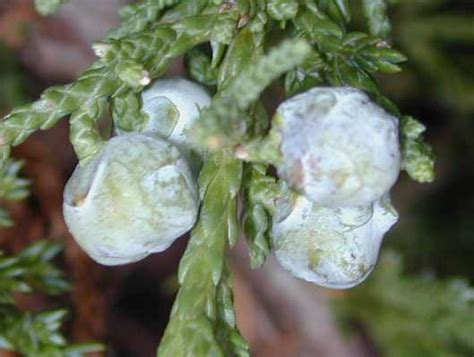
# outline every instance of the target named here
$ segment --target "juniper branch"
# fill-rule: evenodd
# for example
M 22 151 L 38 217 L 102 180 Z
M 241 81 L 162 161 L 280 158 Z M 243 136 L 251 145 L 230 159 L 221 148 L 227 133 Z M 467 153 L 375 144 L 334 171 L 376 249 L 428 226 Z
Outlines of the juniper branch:
M 227 356 L 248 356 L 248 347 L 236 329 L 232 298 L 230 276 L 227 269 L 225 259 L 226 248 L 238 239 L 237 196 L 242 182 L 242 163 L 234 159 L 228 152 L 222 151 L 208 157 L 200 174 L 199 181 L 200 194 L 203 199 L 199 220 L 191 235 L 191 239 L 179 266 L 179 281 L 181 286 L 174 304 L 168 326 L 158 352 L 159 356 L 177 355 L 182 356 L 204 355 Z M 243 67 L 251 63 L 255 42 L 249 41 L 248 32 L 244 30 L 233 41 L 241 44 L 237 50 L 232 44 L 227 53 L 219 80 L 219 89 Z
M 242 172 L 242 164 L 226 153 L 215 156 L 206 162 L 200 176 L 200 190 L 204 198 L 198 223 L 192 232 L 190 241 L 180 264 L 179 273 L 179 282 L 181 286 L 173 307 L 169 323 L 158 352 L 158 356 L 190 356 L 194 355 L 213 356 L 248 355 L 246 344 L 235 331 L 235 323 L 232 318 L 228 319 L 222 313 L 222 303 L 232 306 L 229 289 L 227 271 L 225 267 L 225 253 L 227 244 L 235 242 L 237 235 L 236 199 L 240 188 Z M 219 337 L 222 333 L 233 336 L 230 340 Z M 226 312 L 233 311 L 227 306 Z
M 431 182 L 435 179 L 434 164 L 434 155 L 431 146 L 423 140 L 423 136 L 422 135 L 425 130 L 425 126 L 415 119 L 409 116 L 405 116 L 401 118 L 401 130 L 403 135 L 402 142 L 402 153 L 403 157 L 402 166 L 412 179 L 419 182 Z
M 213 24 L 214 17 L 210 15 L 186 19 L 170 24 L 163 24 L 150 31 L 128 36 L 120 40 L 111 40 L 103 46 L 102 60 L 93 65 L 75 82 L 69 85 L 52 87 L 46 90 L 36 102 L 13 110 L 0 124 L 0 159 L 5 160 L 10 155 L 10 147 L 21 144 L 35 131 L 48 129 L 55 125 L 62 117 L 73 113 L 87 103 L 92 104 L 111 96 L 125 86 L 116 73 L 117 65 L 126 60 L 133 60 L 139 63 L 143 63 L 146 69 L 155 76 L 163 73 L 173 58 L 185 52 L 196 45 L 209 39 Z M 78 115 L 74 117 L 75 133 L 80 134 L 93 132 L 97 117 L 93 120 L 88 116 Z M 100 145 L 95 134 L 86 138 L 72 136 L 72 143 L 82 143 L 87 145 L 78 144 L 83 148 L 90 144 L 92 148 Z M 83 152 L 80 146 L 77 151 L 81 160 Z M 81 124 L 84 128 L 80 129 Z
M 310 46 L 303 40 L 285 42 L 266 55 L 261 57 L 253 64 L 249 66 L 226 86 L 217 96 L 209 107 L 203 111 L 196 127 L 196 141 L 214 149 L 227 145 L 234 145 L 242 138 L 245 133 L 244 123 L 241 119 L 243 111 L 247 109 L 260 95 L 269 84 L 285 72 L 302 62 L 311 51 Z
M 70 284 L 64 278 L 64 273 L 52 264 L 53 260 L 61 250 L 61 246 L 55 243 L 44 241 L 39 241 L 31 245 L 15 256 L 0 256 L 0 348 L 19 353 L 26 356 L 82 356 L 89 352 L 96 352 L 104 350 L 102 345 L 95 343 L 88 343 L 76 345 L 68 345 L 60 330 L 66 313 L 63 309 L 38 312 L 30 312 L 20 311 L 15 305 L 14 293 L 30 293 L 37 289 L 51 295 L 55 295 L 70 289 Z
M 105 141 L 101 136 L 99 130 L 99 120 L 101 119 L 105 104 L 105 100 L 102 98 L 98 99 L 92 99 L 88 101 L 82 106 L 74 112 L 70 119 L 70 140 L 74 147 L 76 153 L 81 162 L 85 162 L 99 152 L 105 143 Z
M 142 105 L 140 96 L 130 89 L 127 94 L 125 93 L 121 96 L 115 97 L 112 102 L 113 110 L 114 127 L 118 130 L 123 132 L 140 131 L 144 126 L 148 119 L 147 115 L 140 111 Z
M 120 14 L 123 20 L 122 24 L 117 28 L 113 30 L 108 34 L 107 38 L 120 38 L 128 35 L 137 33 L 145 29 L 150 24 L 157 20 L 162 10 L 179 2 L 179 0 L 147 0 L 140 3 L 129 5 L 123 8 L 120 12 Z
M 116 77 L 110 73 L 107 67 L 98 64 L 93 66 L 88 70 L 74 83 L 62 86 L 52 87 L 43 92 L 39 100 L 31 104 L 14 109 L 10 114 L 6 116 L 0 124 L 0 140 L 1 160 L 6 160 L 10 151 L 10 147 L 18 145 L 25 141 L 32 133 L 40 129 L 45 130 L 51 128 L 64 116 L 70 114 L 80 108 L 80 106 L 92 99 L 104 98 L 109 96 L 118 88 L 119 83 Z
M 6 161 L 4 166 L 0 168 L 0 199 L 5 200 L 20 200 L 26 197 L 28 193 L 29 180 L 20 177 L 19 173 L 23 165 L 23 162 L 10 159 Z M 0 207 L 0 226 L 8 227 L 12 225 L 13 223 L 8 212 L 4 209 Z
M 267 166 L 260 164 L 246 164 L 244 172 L 245 202 L 244 231 L 249 247 L 250 262 L 252 268 L 258 268 L 264 263 L 271 249 L 270 233 L 271 229 L 271 217 L 275 212 L 275 201 L 280 195 L 279 189 L 277 184 L 275 178 L 266 175 Z

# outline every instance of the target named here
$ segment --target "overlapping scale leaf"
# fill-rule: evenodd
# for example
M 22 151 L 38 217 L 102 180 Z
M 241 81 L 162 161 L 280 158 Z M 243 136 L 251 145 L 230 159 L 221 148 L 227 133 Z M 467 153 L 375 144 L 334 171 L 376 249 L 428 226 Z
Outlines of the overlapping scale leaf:
M 20 200 L 24 198 L 28 195 L 29 180 L 20 177 L 20 171 L 23 165 L 23 161 L 16 161 L 12 159 L 7 159 L 2 167 L 0 164 L 0 199 L 10 201 Z M 0 207 L 0 227 L 10 227 L 13 223 L 7 210 Z
M 292 42 L 285 42 L 247 67 L 227 84 L 223 91 L 216 96 L 210 106 L 204 110 L 196 128 L 196 141 L 213 148 L 235 144 L 244 137 L 246 131 L 245 122 L 241 121 L 242 114 L 260 95 L 271 82 L 290 69 L 302 62 L 310 52 L 310 48 L 304 40 Z
M 431 146 L 425 142 L 422 135 L 425 130 L 425 126 L 411 116 L 403 116 L 401 122 L 401 130 L 403 135 L 402 146 L 402 153 L 403 157 L 402 166 L 412 179 L 419 182 L 431 182 L 435 179 L 434 164 L 435 158 Z
M 186 60 L 189 72 L 191 77 L 198 82 L 208 86 L 213 86 L 217 84 L 218 72 L 218 68 L 212 67 L 211 60 L 206 54 L 196 48 L 186 54 Z
M 111 31 L 108 35 L 109 38 L 118 38 L 139 32 L 143 30 L 150 24 L 157 19 L 162 10 L 177 3 L 179 0 L 148 0 L 135 4 L 129 5 L 121 9 L 120 14 L 122 21 L 121 26 L 116 29 Z
M 227 154 L 212 156 L 205 164 L 200 177 L 200 189 L 203 200 L 199 221 L 192 232 L 190 241 L 180 264 L 179 275 L 180 288 L 173 307 L 169 323 L 158 351 L 159 356 L 172 356 L 202 355 L 225 356 L 229 355 L 248 356 L 248 348 L 236 330 L 229 284 L 230 275 L 225 265 L 225 253 L 228 242 L 233 243 L 237 237 L 237 230 L 236 199 L 241 184 L 242 164 Z
M 288 20 L 294 18 L 298 12 L 299 6 L 298 2 L 294 0 L 269 0 L 267 4 L 267 11 L 270 16 L 275 20 L 280 21 Z
M 95 343 L 88 343 L 73 345 L 67 343 L 61 332 L 61 328 L 67 311 L 60 309 L 33 313 L 20 311 L 15 305 L 14 293 L 30 293 L 37 289 L 51 295 L 58 294 L 70 289 L 70 284 L 65 280 L 63 272 L 52 264 L 52 260 L 60 253 L 62 246 L 56 243 L 45 241 L 38 241 L 14 256 L 0 256 L 0 348 L 16 352 L 26 356 L 81 356 L 88 352 L 97 352 L 103 350 L 102 345 Z
M 251 267 L 255 269 L 261 266 L 265 261 L 270 252 L 271 246 L 270 231 L 271 233 L 271 215 L 274 214 L 274 201 L 278 196 L 279 191 L 276 182 L 274 178 L 266 175 L 267 166 L 259 164 L 248 164 L 245 168 L 244 182 L 245 188 L 245 213 L 243 222 L 245 234 L 249 247 Z
M 51 310 L 37 313 L 25 312 L 21 312 L 10 306 L 4 306 L 0 305 L 0 348 L 20 353 L 25 356 L 45 357 L 84 356 L 91 352 L 100 352 L 105 349 L 101 344 L 95 343 L 91 343 L 75 344 L 69 345 L 66 341 L 60 330 L 66 316 L 66 310 Z
M 142 104 L 140 95 L 131 90 L 113 99 L 112 104 L 112 112 L 115 128 L 120 131 L 125 132 L 133 132 L 140 131 L 145 125 L 148 119 L 146 114 L 141 111 Z
M 329 15 L 332 19 L 338 22 L 342 25 L 349 22 L 351 18 L 351 13 L 349 3 L 350 5 L 350 0 L 317 0 L 317 3 L 321 9 L 323 11 Z

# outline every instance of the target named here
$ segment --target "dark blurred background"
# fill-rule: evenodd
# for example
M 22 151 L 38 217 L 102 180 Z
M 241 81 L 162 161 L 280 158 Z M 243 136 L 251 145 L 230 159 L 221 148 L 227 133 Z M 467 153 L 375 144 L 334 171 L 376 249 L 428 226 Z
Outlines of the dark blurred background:
M 433 146 L 437 157 L 436 180 L 433 184 L 416 184 L 403 173 L 392 194 L 394 203 L 400 214 L 400 221 L 386 238 L 380 262 L 372 276 L 361 286 L 348 291 L 333 291 L 319 288 L 292 278 L 280 269 L 271 258 L 261 270 L 251 271 L 248 267 L 245 245 L 239 244 L 231 253 L 235 281 L 238 324 L 256 356 L 472 356 L 474 352 L 474 114 L 474 0 L 400 0 L 395 2 L 391 13 L 394 45 L 409 58 L 401 74 L 379 77 L 383 93 L 397 103 L 403 113 L 415 116 L 427 126 L 426 138 Z M 156 254 L 139 263 L 117 268 L 104 268 L 92 262 L 75 244 L 65 228 L 61 211 L 63 186 L 77 163 L 68 139 L 68 122 L 64 120 L 52 130 L 36 134 L 13 152 L 16 157 L 25 161 L 24 175 L 32 181 L 31 194 L 27 200 L 7 204 L 16 225 L 0 231 L 0 249 L 13 254 L 37 239 L 44 238 L 64 242 L 65 250 L 58 263 L 66 272 L 74 287 L 70 293 L 54 299 L 39 294 L 17 297 L 21 308 L 36 310 L 65 305 L 72 311 L 64 332 L 72 341 L 101 340 L 108 346 L 107 356 L 153 356 L 166 324 L 177 287 L 175 272 L 187 238 L 180 240 L 164 253 Z M 37 15 L 30 0 L 0 0 L 0 114 L 6 114 L 12 107 L 33 100 L 48 86 L 73 80 L 95 59 L 89 45 L 118 23 L 117 11 L 126 0 L 72 0 L 55 16 L 43 19 Z M 184 72 L 183 64 L 179 60 L 170 71 L 175 74 Z

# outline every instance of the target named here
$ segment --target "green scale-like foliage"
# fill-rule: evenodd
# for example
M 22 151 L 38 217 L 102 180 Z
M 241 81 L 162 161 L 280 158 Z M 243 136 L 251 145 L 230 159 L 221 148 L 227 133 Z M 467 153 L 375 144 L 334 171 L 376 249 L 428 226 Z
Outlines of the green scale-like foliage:
M 226 246 L 235 243 L 238 237 L 237 206 L 237 195 L 241 186 L 242 168 L 241 162 L 224 153 L 207 161 L 201 173 L 199 182 L 201 194 L 204 198 L 198 223 L 192 232 L 190 241 L 181 262 L 179 270 L 179 282 L 182 287 L 179 292 L 172 310 L 171 319 L 158 352 L 159 356 L 244 356 L 248 355 L 246 344 L 235 330 L 235 319 L 233 311 L 228 268 L 225 261 Z
M 60 330 L 67 313 L 64 309 L 58 309 L 34 313 L 21 311 L 15 305 L 14 293 L 28 294 L 34 291 L 41 291 L 50 295 L 56 295 L 70 289 L 70 284 L 65 280 L 63 272 L 53 265 L 52 261 L 62 249 L 60 245 L 45 241 L 39 241 L 14 256 L 8 256 L 0 255 L 0 348 L 17 352 L 23 355 L 35 357 L 42 356 L 46 357 L 81 356 L 89 352 L 102 351 L 102 346 L 96 343 L 91 343 L 68 345 Z
M 16 108 L 6 117 L 5 117 L 0 129 L 0 137 L 2 156 L 3 161 L 8 157 L 11 146 L 20 144 L 26 140 L 32 133 L 40 129 L 44 130 L 52 127 L 63 117 L 74 112 L 88 103 L 92 103 L 100 98 L 107 97 L 113 93 L 117 84 L 117 79 L 110 74 L 104 66 L 93 66 L 79 79 L 71 85 L 53 87 L 48 89 L 42 94 L 40 99 L 34 103 Z
M 112 115 L 116 128 L 125 131 L 141 130 L 148 118 L 141 110 L 140 93 L 151 80 L 162 76 L 177 57 L 184 54 L 191 77 L 204 84 L 215 87 L 216 93 L 210 106 L 203 110 L 192 133 L 195 143 L 208 150 L 199 181 L 202 203 L 198 220 L 179 268 L 180 287 L 162 343 L 158 352 L 160 356 L 245 356 L 249 354 L 248 347 L 237 331 L 233 309 L 231 276 L 225 251 L 237 241 L 241 225 L 246 233 L 253 267 L 262 265 L 271 249 L 270 224 L 275 201 L 279 194 L 279 185 L 267 172 L 269 163 L 279 159 L 275 144 L 269 140 L 257 156 L 273 158 L 267 162 L 249 157 L 245 164 L 234 156 L 234 149 L 260 143 L 270 127 L 260 99 L 265 90 L 275 84 L 281 83 L 288 97 L 317 85 L 350 85 L 367 91 L 377 101 L 395 115 L 400 116 L 396 107 L 380 93 L 374 75 L 378 73 L 397 73 L 405 57 L 386 42 L 390 29 L 387 12 L 388 2 L 381 0 L 365 0 L 361 2 L 369 33 L 349 31 L 352 2 L 345 0 L 240 0 L 233 2 L 198 0 L 145 0 L 126 7 L 121 11 L 122 25 L 92 47 L 100 59 L 72 84 L 48 88 L 36 102 L 13 110 L 0 124 L 0 144 L 2 168 L 7 164 L 11 147 L 21 143 L 36 130 L 50 128 L 63 117 L 70 115 L 70 138 L 81 164 L 96 156 L 107 139 L 98 130 L 103 116 L 108 110 Z M 404 167 L 411 177 L 420 181 L 430 181 L 433 176 L 433 158 L 429 146 L 424 143 L 413 120 L 404 122 L 403 137 Z M 44 0 L 36 3 L 44 13 L 51 13 L 64 1 Z M 240 192 L 245 203 L 242 225 L 236 209 Z
M 15 161 L 9 158 L 0 169 L 0 199 L 7 201 L 16 201 L 25 198 L 28 194 L 29 181 L 19 176 L 20 171 L 23 165 L 22 161 Z M 0 208 L 0 226 L 11 226 L 13 223 L 10 218 L 8 212 L 2 208 Z

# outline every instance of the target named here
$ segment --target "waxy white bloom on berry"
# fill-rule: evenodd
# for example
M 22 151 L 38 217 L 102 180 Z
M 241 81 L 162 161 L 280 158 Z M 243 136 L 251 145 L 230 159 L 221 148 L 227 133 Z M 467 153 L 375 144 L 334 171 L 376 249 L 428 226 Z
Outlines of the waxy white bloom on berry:
M 150 118 L 142 132 L 154 132 L 159 134 L 164 138 L 176 145 L 188 158 L 191 151 L 188 131 L 198 118 L 201 110 L 210 104 L 212 99 L 205 89 L 198 84 L 181 78 L 158 79 L 152 86 L 144 91 L 142 95 L 143 103 L 142 109 Z
M 279 175 L 289 183 L 294 189 L 303 194 L 311 201 L 319 204 L 333 207 L 367 205 L 387 193 L 396 180 L 400 170 L 400 153 L 398 131 L 398 119 L 389 114 L 370 100 L 368 96 L 358 89 L 348 87 L 332 88 L 313 88 L 284 102 L 279 106 L 274 122 L 274 128 L 280 134 L 282 161 L 278 168 Z
M 116 265 L 129 263 L 142 259 L 151 253 L 162 251 L 167 248 L 178 238 L 192 228 L 196 220 L 199 204 L 196 185 L 186 161 L 178 149 L 163 139 L 147 134 L 131 133 L 115 137 L 109 140 L 98 156 L 84 166 L 78 166 L 65 187 L 63 209 L 66 222 L 71 233 L 79 245 L 97 262 L 106 265 Z
M 324 287 L 339 289 L 349 288 L 359 284 L 369 275 L 376 263 L 379 251 L 384 235 L 397 220 L 398 216 L 387 197 L 365 206 L 333 209 L 318 205 L 309 201 L 302 196 L 298 196 L 293 204 L 280 200 L 277 204 L 277 213 L 274 218 L 273 229 L 274 250 L 277 259 L 283 267 L 297 277 Z

